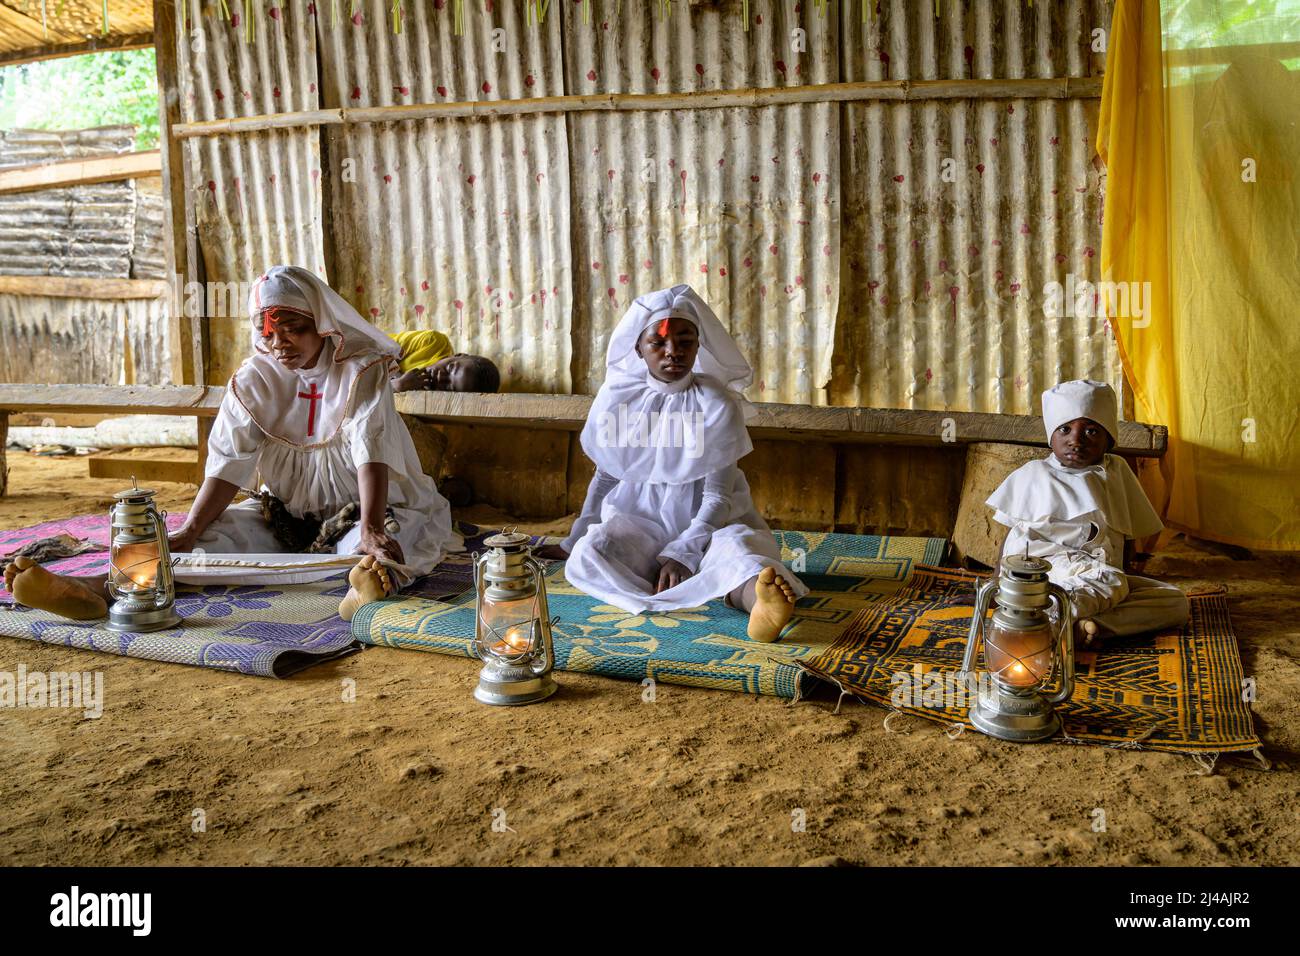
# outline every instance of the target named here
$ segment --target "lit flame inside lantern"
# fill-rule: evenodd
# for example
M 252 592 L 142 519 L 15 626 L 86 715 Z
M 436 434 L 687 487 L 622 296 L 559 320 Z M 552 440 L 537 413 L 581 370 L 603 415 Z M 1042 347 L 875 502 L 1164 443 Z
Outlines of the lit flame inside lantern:
M 531 642 L 530 633 L 531 627 L 525 623 L 508 628 L 500 641 L 495 642 L 492 646 L 492 651 L 498 655 L 517 654 L 528 650 Z
M 1018 688 L 1030 688 L 1040 683 L 1050 675 L 1052 664 L 1052 635 L 1050 629 L 1045 627 L 1027 630 L 1015 630 L 995 625 L 986 634 L 985 655 L 989 670 L 1006 684 Z
M 157 543 L 146 543 L 115 546 L 113 562 L 119 573 L 118 585 L 125 588 L 129 584 L 137 590 L 146 590 L 154 587 L 158 575 L 159 556 Z

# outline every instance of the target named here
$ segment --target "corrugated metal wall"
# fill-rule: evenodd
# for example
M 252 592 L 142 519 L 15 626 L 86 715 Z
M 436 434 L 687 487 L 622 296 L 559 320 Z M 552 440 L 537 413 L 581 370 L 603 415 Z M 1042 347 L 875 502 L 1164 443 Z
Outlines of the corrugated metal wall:
M 186 191 L 194 212 L 203 267 L 208 283 L 247 283 L 266 268 L 279 263 L 293 263 L 325 273 L 319 138 L 317 129 L 295 128 L 187 140 Z M 244 40 L 243 4 L 231 3 L 231 19 L 221 20 L 218 6 L 207 7 L 197 21 L 187 22 L 186 42 L 177 44 L 183 116 L 187 122 L 314 109 L 318 105 L 315 23 L 311 3 L 255 8 L 252 15 L 253 43 Z M 236 292 L 218 303 L 222 315 L 209 314 L 208 328 L 212 361 L 207 381 L 222 385 L 249 350 L 244 297 Z M 193 17 L 194 7 L 187 4 L 184 12 Z
M 166 300 L 90 300 L 74 298 L 0 294 L 0 382 L 66 384 L 171 384 L 170 359 L 166 334 L 167 310 Z
M 334 285 L 366 315 L 388 331 L 434 327 L 449 334 L 458 350 L 492 356 L 514 391 L 570 391 L 571 317 L 575 312 L 571 276 L 569 157 L 563 116 L 551 114 L 326 127 Z M 512 99 L 563 94 L 560 16 L 553 13 L 538 28 L 527 27 L 522 3 L 501 4 L 490 16 L 466 9 L 465 36 L 454 36 L 451 5 L 404 4 L 402 33 L 393 34 L 385 5 L 361 4 L 361 18 L 331 26 L 321 17 L 323 106 L 347 107 Z M 502 30 L 500 52 L 493 51 L 493 29 Z
M 0 195 L 0 275 L 42 275 L 89 278 L 162 278 L 165 274 L 160 186 L 157 180 L 130 180 Z M 0 293 L 0 381 L 25 383 L 168 384 L 171 379 L 166 300 L 93 299 Z M 92 156 L 120 154 L 134 149 L 134 127 L 121 125 L 79 130 L 12 130 L 0 132 L 0 169 Z
M 1114 352 L 1099 320 L 1045 316 L 1042 286 L 1072 273 L 1095 280 L 1100 241 L 1101 185 L 1091 156 L 1096 100 L 968 100 L 782 105 L 753 109 L 595 112 L 328 127 L 193 139 L 190 186 L 209 280 L 245 281 L 276 260 L 330 267 L 333 285 L 385 329 L 439 327 L 462 349 L 496 356 L 513 390 L 593 391 L 601 381 L 604 338 L 633 296 L 683 280 L 697 286 L 731 328 L 756 368 L 754 399 L 1029 413 L 1037 390 L 1056 379 L 1086 375 L 1118 381 Z M 543 26 L 525 25 L 523 4 L 464 4 L 464 36 L 453 35 L 454 3 L 404 3 L 401 34 L 392 33 L 390 4 L 373 0 L 318 14 L 322 106 L 360 106 L 611 92 L 662 92 L 798 85 L 846 80 L 1089 76 L 1103 61 L 1089 50 L 1094 28 L 1108 25 L 1106 0 L 984 0 L 929 2 L 882 0 L 864 14 L 861 4 L 752 3 L 746 32 L 739 1 L 661 4 L 553 3 Z M 181 49 L 189 120 L 317 107 L 311 5 L 256 18 L 257 43 L 244 46 L 239 27 L 204 19 L 205 52 Z M 227 376 L 248 347 L 241 327 L 214 328 L 212 381 Z M 318 158 L 324 141 L 329 219 L 322 234 Z
M 0 195 L 0 274 L 127 277 L 130 273 L 135 213 L 135 189 L 132 181 L 119 181 Z M 134 148 L 133 126 L 109 126 L 83 130 L 35 130 L 17 129 L 0 132 L 0 169 L 129 152 Z
M 1056 381 L 1083 376 L 1120 382 L 1113 340 L 1098 318 L 1049 318 L 1044 311 L 1044 285 L 1068 276 L 1097 281 L 1103 199 L 1094 154 L 1097 100 L 1002 99 L 845 104 L 843 289 L 831 393 L 833 403 L 1036 414 L 1039 392 Z M 1076 77 L 1100 74 L 1105 55 L 1091 53 L 1093 30 L 1109 26 L 1109 6 L 1102 0 L 1075 0 L 1029 5 L 1019 0 L 940 4 L 937 19 L 932 5 L 892 0 L 864 25 L 858 8 L 843 11 L 844 40 L 846 80 Z

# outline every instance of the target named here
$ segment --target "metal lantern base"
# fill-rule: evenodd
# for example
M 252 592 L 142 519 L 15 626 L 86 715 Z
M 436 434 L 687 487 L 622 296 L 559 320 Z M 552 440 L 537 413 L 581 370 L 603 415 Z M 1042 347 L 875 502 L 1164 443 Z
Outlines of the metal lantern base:
M 121 600 L 110 606 L 106 627 L 110 630 L 118 632 L 143 633 L 171 628 L 179 625 L 181 621 L 172 604 L 160 609 L 152 606 L 141 608 L 132 608 L 129 601 Z
M 510 706 L 524 705 L 545 700 L 555 693 L 558 687 L 549 672 L 538 677 L 529 667 L 505 665 L 490 661 L 482 668 L 478 685 L 474 692 L 475 699 L 488 705 Z
M 1041 694 L 1019 695 L 997 690 L 991 695 L 981 694 L 969 713 L 970 720 L 978 730 L 992 737 L 1006 741 L 1027 743 L 1044 741 L 1056 735 L 1061 730 L 1061 722 L 1052 705 Z

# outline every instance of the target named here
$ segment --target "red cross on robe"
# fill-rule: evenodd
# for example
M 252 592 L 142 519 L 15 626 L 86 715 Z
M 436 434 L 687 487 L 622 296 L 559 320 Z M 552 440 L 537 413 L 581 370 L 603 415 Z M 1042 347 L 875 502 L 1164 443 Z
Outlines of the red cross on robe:
M 309 438 L 315 435 L 315 431 L 316 415 L 317 403 L 323 399 L 324 395 L 318 391 L 316 382 L 312 382 L 310 392 L 298 392 L 297 396 L 308 400 L 310 404 L 309 407 L 309 417 L 307 434 Z

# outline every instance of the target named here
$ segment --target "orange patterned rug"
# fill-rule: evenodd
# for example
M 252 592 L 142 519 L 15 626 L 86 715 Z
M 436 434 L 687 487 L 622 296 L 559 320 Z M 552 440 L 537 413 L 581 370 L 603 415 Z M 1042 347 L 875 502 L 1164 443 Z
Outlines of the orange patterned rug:
M 1055 740 L 1187 753 L 1249 752 L 1261 747 L 1246 698 L 1250 695 L 1229 617 L 1224 588 L 1189 594 L 1192 615 L 1184 630 L 1115 639 L 1101 650 L 1076 653 L 1076 687 L 1072 699 L 1059 707 L 1064 731 Z M 973 612 L 974 590 L 981 576 L 956 570 L 918 567 L 909 582 L 893 596 L 861 609 L 830 648 L 803 661 L 802 686 L 812 677 L 826 679 L 846 693 L 933 721 L 971 727 L 956 676 L 960 668 Z

